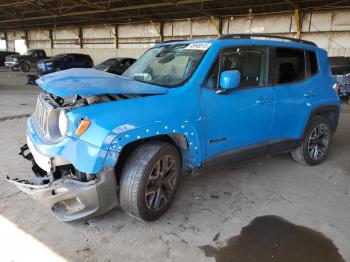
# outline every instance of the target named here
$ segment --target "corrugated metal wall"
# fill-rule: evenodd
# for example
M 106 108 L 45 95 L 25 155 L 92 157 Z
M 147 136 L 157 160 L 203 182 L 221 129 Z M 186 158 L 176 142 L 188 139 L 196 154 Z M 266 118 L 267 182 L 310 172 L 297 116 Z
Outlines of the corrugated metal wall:
M 29 48 L 44 48 L 50 56 L 66 52 L 74 52 L 90 54 L 96 64 L 110 57 L 119 56 L 136 58 L 161 39 L 160 34 L 160 23 L 149 23 L 139 24 L 92 26 L 80 28 L 63 28 L 48 30 L 31 30 L 27 33 Z M 302 20 L 302 28 L 301 38 L 313 41 L 328 51 L 330 56 L 350 56 L 350 10 L 337 11 L 317 12 L 304 13 Z M 283 14 L 257 15 L 250 19 L 245 16 L 222 18 L 222 33 L 269 33 L 281 35 L 294 36 L 297 29 L 292 12 Z M 177 20 L 165 22 L 163 26 L 163 40 L 182 39 L 192 39 L 216 37 L 218 33 L 217 28 L 219 23 L 218 19 L 196 19 L 192 20 Z M 25 39 L 26 35 L 24 31 L 8 32 L 8 50 L 14 50 L 14 40 L 19 39 Z M 52 34 L 52 43 L 50 38 Z

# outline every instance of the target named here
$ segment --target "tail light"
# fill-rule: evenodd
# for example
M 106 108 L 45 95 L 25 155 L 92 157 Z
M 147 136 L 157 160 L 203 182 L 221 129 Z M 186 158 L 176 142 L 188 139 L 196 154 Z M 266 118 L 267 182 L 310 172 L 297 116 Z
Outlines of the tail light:
M 338 83 L 335 83 L 333 86 L 333 88 L 337 95 L 339 95 L 340 91 L 340 87 Z

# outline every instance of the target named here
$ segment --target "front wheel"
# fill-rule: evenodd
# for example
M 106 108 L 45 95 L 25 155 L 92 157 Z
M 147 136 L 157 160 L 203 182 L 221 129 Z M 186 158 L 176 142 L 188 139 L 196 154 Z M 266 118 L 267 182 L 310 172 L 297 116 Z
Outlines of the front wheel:
M 316 117 L 311 123 L 307 129 L 306 134 L 302 143 L 298 148 L 294 149 L 291 153 L 294 160 L 300 163 L 313 166 L 319 164 L 324 161 L 329 151 L 332 135 L 331 125 L 326 117 Z
M 25 62 L 23 62 L 22 64 L 21 62 L 20 68 L 22 72 L 26 72 L 26 73 L 30 71 L 31 67 L 29 63 Z
M 128 159 L 122 171 L 120 182 L 120 203 L 123 211 L 129 215 L 141 220 L 150 221 L 156 220 L 166 212 L 174 198 L 178 185 L 181 173 L 181 159 L 178 149 L 169 143 L 161 142 L 149 142 L 139 146 L 131 155 Z

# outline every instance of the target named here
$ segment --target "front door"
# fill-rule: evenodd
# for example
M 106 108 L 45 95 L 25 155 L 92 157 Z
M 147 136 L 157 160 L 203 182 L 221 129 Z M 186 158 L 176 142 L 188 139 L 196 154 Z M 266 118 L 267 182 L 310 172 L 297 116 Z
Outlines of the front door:
M 251 47 L 235 47 L 224 49 L 221 54 L 221 57 L 212 68 L 202 89 L 201 104 L 201 108 L 203 116 L 205 145 L 203 145 L 206 150 L 205 156 L 207 163 L 216 165 L 239 155 L 243 158 L 250 157 L 245 153 L 250 152 L 252 157 L 265 152 L 267 143 L 270 138 L 271 128 L 274 115 L 274 104 L 275 98 L 273 89 L 266 86 L 268 69 L 268 48 L 253 46 Z M 218 75 L 222 72 L 227 70 L 237 70 L 241 73 L 241 78 L 239 87 L 227 93 L 223 94 L 218 93 Z

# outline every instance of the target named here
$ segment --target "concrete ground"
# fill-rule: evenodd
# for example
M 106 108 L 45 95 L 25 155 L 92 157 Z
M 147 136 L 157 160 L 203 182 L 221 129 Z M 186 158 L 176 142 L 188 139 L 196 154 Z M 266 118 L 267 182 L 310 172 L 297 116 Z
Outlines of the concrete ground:
M 51 212 L 40 205 L 6 181 L 6 175 L 24 177 L 31 176 L 30 164 L 18 156 L 18 148 L 25 143 L 26 119 L 25 115 L 33 111 L 38 88 L 24 85 L 26 78 L 22 73 L 15 73 L 0 69 L 0 194 L 0 261 L 173 261 L 215 261 L 210 257 L 206 257 L 200 246 L 209 245 L 216 247 L 225 245 L 225 240 L 239 234 L 240 230 L 256 217 L 266 215 L 276 215 L 296 224 L 305 226 L 320 232 L 332 241 L 346 261 L 350 261 L 350 112 L 347 106 L 341 116 L 339 128 L 334 138 L 330 154 L 326 162 L 318 166 L 312 167 L 303 166 L 293 161 L 289 154 L 269 156 L 246 162 L 202 176 L 183 179 L 172 207 L 161 219 L 152 223 L 141 222 L 125 215 L 120 209 L 115 209 L 100 217 L 78 222 L 65 223 L 56 221 Z M 2 118 L 6 116 L 18 116 L 15 118 Z

